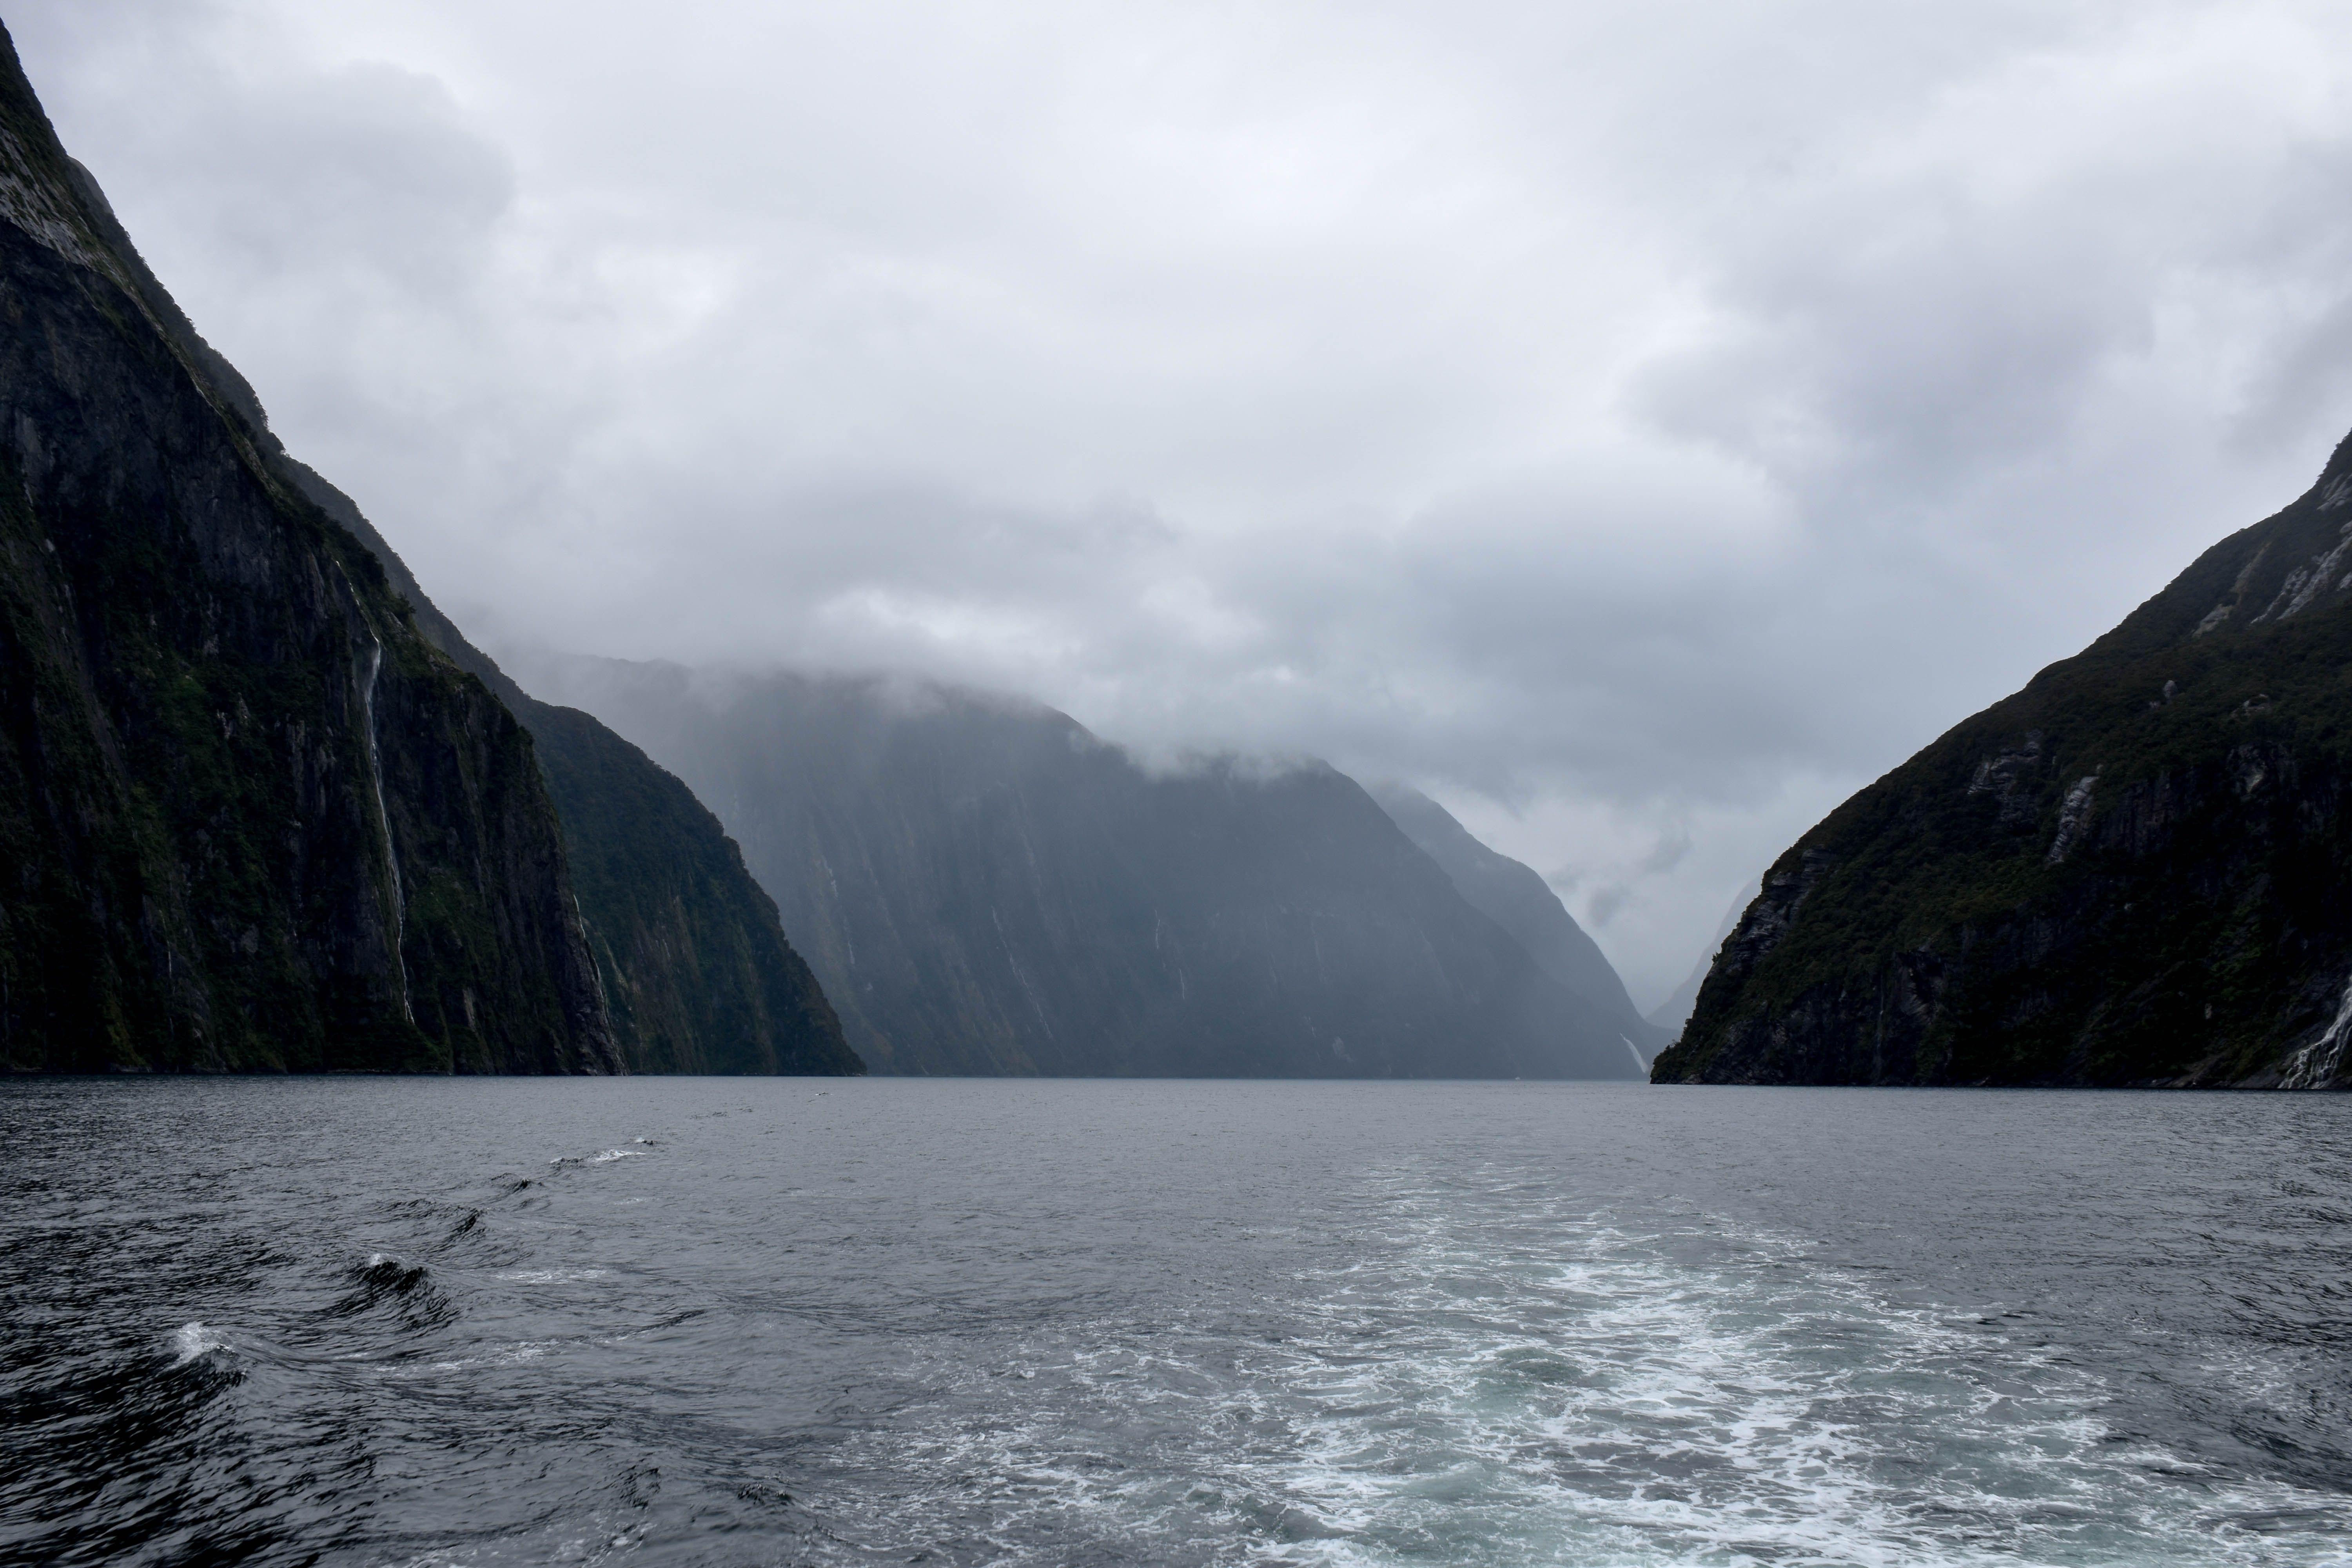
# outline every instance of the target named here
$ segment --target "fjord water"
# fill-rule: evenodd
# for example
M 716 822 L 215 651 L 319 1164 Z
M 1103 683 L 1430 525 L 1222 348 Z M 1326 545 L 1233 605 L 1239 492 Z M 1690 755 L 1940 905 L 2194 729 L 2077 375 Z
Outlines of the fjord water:
M 0 1556 L 10 1561 L 312 1563 L 2302 1563 L 2351 1561 L 2352 1101 L 2332 1098 L 1691 1089 L 1570 1085 L 771 1079 L 246 1079 L 2 1083 Z

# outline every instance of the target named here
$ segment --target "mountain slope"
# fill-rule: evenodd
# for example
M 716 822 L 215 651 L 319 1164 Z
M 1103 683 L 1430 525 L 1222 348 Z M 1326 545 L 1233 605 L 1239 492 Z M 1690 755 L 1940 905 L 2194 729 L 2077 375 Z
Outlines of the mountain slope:
M 0 48 L 0 1068 L 41 1069 L 427 1068 L 474 1070 L 610 1070 L 620 1066 L 574 908 L 560 831 L 527 736 L 492 695 L 421 638 L 374 557 L 282 479 L 224 368 L 148 273 L 87 174 L 66 158 L 8 44 Z
M 1639 1015 L 1616 972 L 1591 937 L 1578 925 L 1542 878 L 1535 870 L 1488 847 L 1440 805 L 1408 785 L 1383 782 L 1369 791 L 1403 833 L 1443 868 L 1465 900 L 1508 932 L 1551 975 L 1612 1021 L 1645 1061 L 1673 1038 Z
M 1655 1064 L 1659 1081 L 2343 1086 L 2352 1004 L 2352 439 L 2347 439 L 2311 490 L 2280 513 L 2219 543 L 2086 652 L 2041 672 L 2022 691 L 1960 725 L 1842 806 L 1777 862 L 1711 971 L 1682 1043 Z
M 1694 1011 L 1700 990 L 1725 941 L 1731 935 L 1758 889 L 1738 895 L 1724 915 L 1707 949 L 1699 958 L 1684 982 L 1656 1008 L 1646 1016 L 1649 1022 L 1665 1033 L 1670 1041 L 1678 1037 Z
M 404 563 L 345 494 L 289 458 L 283 465 L 297 487 L 375 553 L 427 639 L 495 693 L 530 732 L 563 828 L 574 884 L 618 1049 L 631 1070 L 643 1072 L 856 1074 L 864 1070 L 812 970 L 787 940 L 774 900 L 753 879 L 734 840 L 686 785 L 594 718 L 531 698 L 431 603 Z
M 1633 1077 L 1637 1065 L 1612 1024 L 1551 978 L 1500 928 L 1465 903 L 1447 878 L 1353 782 L 1318 763 L 1272 773 L 1223 760 L 1170 775 L 1150 773 L 1063 715 L 1030 705 L 914 683 L 782 677 L 698 680 L 677 668 L 553 659 L 516 665 L 537 686 L 592 710 L 674 768 L 719 811 L 785 911 L 860 1053 L 880 1072 L 1155 1076 Z

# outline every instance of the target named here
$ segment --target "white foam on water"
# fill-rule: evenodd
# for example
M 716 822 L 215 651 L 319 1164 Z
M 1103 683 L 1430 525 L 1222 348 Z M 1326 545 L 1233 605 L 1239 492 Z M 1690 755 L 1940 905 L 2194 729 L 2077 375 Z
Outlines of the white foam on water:
M 1456 1193 L 1401 1192 L 1364 1262 L 1297 1279 L 1282 1342 L 1234 1337 L 1228 1314 L 1106 1321 L 1037 1333 L 987 1364 L 928 1368 L 942 1393 L 929 1415 L 873 1435 L 875 1473 L 925 1479 L 877 1505 L 870 1539 L 978 1542 L 1008 1555 L 1067 1560 L 1084 1541 L 1168 1563 L 1249 1559 L 1344 1568 L 1436 1562 L 1491 1564 L 1853 1564 L 1939 1568 L 2032 1564 L 2311 1564 L 2352 1563 L 2352 1512 L 2343 1499 L 2271 1481 L 2227 1480 L 2153 1445 L 2118 1440 L 2096 1414 L 2109 1396 L 2091 1375 L 1968 1315 L 1889 1304 L 1860 1279 L 1816 1264 L 1800 1242 L 1746 1231 L 1709 1215 L 1581 1214 L 1526 1194 L 1465 1205 Z
M 649 1152 L 643 1149 L 612 1149 L 593 1156 L 589 1163 L 609 1163 L 628 1158 L 642 1157 Z
M 497 1274 L 495 1278 L 503 1281 L 530 1284 L 555 1284 L 603 1279 L 608 1277 L 609 1270 L 594 1268 L 552 1268 L 507 1271 Z
M 214 1352 L 225 1350 L 226 1343 L 200 1321 L 192 1321 L 182 1326 L 173 1332 L 171 1341 L 175 1355 L 174 1365 L 184 1365 Z
M 436 1374 L 465 1371 L 485 1366 L 504 1366 L 541 1360 L 557 1342 L 517 1342 L 482 1353 L 432 1363 L 404 1362 L 379 1363 L 377 1374 L 389 1381 L 408 1382 L 417 1380 L 428 1373 Z
M 1556 1250 L 1533 1240 L 1527 1226 L 1465 1226 L 1442 1204 L 1423 1203 L 1418 1243 L 1390 1267 L 1386 1307 L 1325 1313 L 1334 1332 L 1310 1346 L 1334 1363 L 1309 1385 L 1319 1407 L 1283 1481 L 1345 1527 L 1349 1539 L 1304 1554 L 1331 1563 L 1378 1563 L 1447 1551 L 1467 1532 L 1482 1561 L 1528 1563 L 1593 1556 L 1623 1563 L 2090 1563 L 2340 1562 L 2352 1521 L 2341 1501 L 2282 1485 L 2218 1489 L 2162 1451 L 2117 1442 L 2095 1414 L 2107 1395 L 2088 1375 L 1969 1321 L 1885 1302 L 1859 1280 L 1815 1265 L 1802 1246 L 1694 1214 L 1677 1227 L 1622 1226 L 1608 1215 L 1572 1219 Z M 2267 1528 L 2279 1514 L 2315 1511 L 2335 1523 L 2303 1542 L 2281 1542 Z M 1384 1352 L 1370 1362 L 1343 1354 L 1370 1327 Z M 1430 1479 L 1477 1466 L 1476 1487 L 1431 1488 Z M 1360 1410 L 1412 1412 L 1410 1420 L 1357 1415 Z

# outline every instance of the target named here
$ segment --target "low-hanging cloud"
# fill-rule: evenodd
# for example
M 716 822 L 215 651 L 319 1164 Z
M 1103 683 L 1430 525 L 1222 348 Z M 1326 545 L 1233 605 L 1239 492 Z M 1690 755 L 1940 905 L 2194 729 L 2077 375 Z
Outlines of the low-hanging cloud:
M 912 671 L 1029 693 L 1142 749 L 1302 752 L 1423 784 L 1506 850 L 1546 867 L 1647 1000 L 1679 981 L 1732 891 L 1830 802 L 2116 620 L 2210 541 L 2287 500 L 2352 416 L 2351 23 L 2334 6 L 2288 4 L 1438 5 L 670 5 L 659 19 L 599 0 L 40 0 L 7 17 L 48 108 L 201 329 L 249 374 L 290 446 L 355 495 L 446 607 L 486 638 L 628 657 Z

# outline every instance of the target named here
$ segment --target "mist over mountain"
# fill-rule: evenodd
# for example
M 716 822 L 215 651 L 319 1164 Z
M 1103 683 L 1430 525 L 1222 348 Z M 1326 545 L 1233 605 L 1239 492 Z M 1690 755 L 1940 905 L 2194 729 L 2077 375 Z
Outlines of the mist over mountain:
M 479 679 L 529 730 L 564 829 L 572 872 L 611 1026 L 624 1060 L 635 1071 L 836 1073 L 863 1071 L 814 974 L 787 940 L 772 900 L 755 882 L 717 819 L 684 784 L 587 713 L 542 702 L 525 692 L 428 599 L 401 559 L 347 497 L 305 466 L 289 459 L 286 466 L 299 488 L 373 551 L 412 610 L 417 629 L 455 664 Z
M 1752 885 L 1741 892 L 1728 907 L 1713 937 L 1694 965 L 1689 974 L 1658 1006 L 1646 1015 L 1646 1021 L 1667 1035 L 1669 1040 L 1678 1037 L 1695 1009 L 1698 994 L 1725 940 L 1729 937 L 1759 889 Z
M 856 1071 L 835 1018 L 716 822 L 680 784 L 587 717 L 531 702 L 457 633 L 347 498 L 285 452 L 246 380 L 204 341 L 141 260 L 93 180 L 63 153 L 10 48 L 0 71 L 0 273 L 9 328 L 0 335 L 0 466 L 12 480 L 0 508 L 0 855 L 13 869 L 0 905 L 0 1070 Z
M 1620 1018 L 1568 989 L 1464 895 L 1357 784 L 1319 763 L 1271 769 L 1225 757 L 1152 770 L 1051 709 L 911 679 L 695 674 L 677 667 L 508 653 L 530 684 L 597 714 L 685 779 L 723 817 L 840 1013 L 851 1044 L 877 1072 L 1164 1076 L 1629 1078 L 1641 1070 Z
M 2342 1087 L 2352 1028 L 2352 438 L 2345 440 L 2311 489 L 2282 511 L 2217 543 L 2109 634 L 1943 737 L 1833 812 L 1776 862 L 1711 969 L 1682 1041 L 1654 1064 L 1659 1081 Z
M 1674 1037 L 1640 1015 L 1615 970 L 1538 872 L 1483 844 L 1439 805 L 1408 784 L 1382 780 L 1367 787 L 1403 833 L 1445 870 L 1465 900 L 1510 934 L 1546 972 L 1614 1023 L 1646 1059 Z
M 1684 977 L 1735 889 L 1853 791 L 2117 622 L 2218 534 L 2297 490 L 2352 400 L 2352 12 L 2310 0 L 1967 6 L 1474 4 L 977 7 L 688 5 L 661 17 L 604 0 L 16 0 L 8 15 L 50 106 L 176 294 L 257 386 L 288 442 L 353 496 L 475 639 L 705 665 L 896 669 L 1032 695 L 1126 742 L 1319 754 L 1355 776 L 1417 779 L 1493 845 L 1548 874 L 1646 1007 Z

